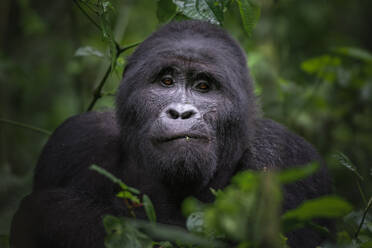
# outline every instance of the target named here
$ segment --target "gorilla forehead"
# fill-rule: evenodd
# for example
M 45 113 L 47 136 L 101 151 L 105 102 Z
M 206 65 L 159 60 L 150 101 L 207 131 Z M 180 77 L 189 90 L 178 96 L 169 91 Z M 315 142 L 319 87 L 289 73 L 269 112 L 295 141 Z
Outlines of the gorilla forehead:
M 236 41 L 224 30 L 215 25 L 200 21 L 185 21 L 181 22 L 175 22 L 165 25 L 145 40 L 135 51 L 128 61 L 128 66 L 138 70 L 143 67 L 145 62 L 150 63 L 157 60 L 162 57 L 172 57 L 186 61 L 213 64 L 225 67 L 225 69 L 238 69 L 242 71 L 247 71 L 245 54 Z
M 251 95 L 252 89 L 252 85 L 246 63 L 245 54 L 237 42 L 223 29 L 215 25 L 200 21 L 184 21 L 182 22 L 175 22 L 165 25 L 141 43 L 129 59 L 124 72 L 123 83 L 120 88 L 130 90 L 136 88 L 138 84 L 147 84 L 159 70 L 168 66 L 178 66 L 185 73 L 195 69 L 209 73 L 224 86 L 229 89 L 233 85 L 237 86 L 232 88 L 234 92 L 229 92 L 235 95 L 243 94 L 239 98 Z

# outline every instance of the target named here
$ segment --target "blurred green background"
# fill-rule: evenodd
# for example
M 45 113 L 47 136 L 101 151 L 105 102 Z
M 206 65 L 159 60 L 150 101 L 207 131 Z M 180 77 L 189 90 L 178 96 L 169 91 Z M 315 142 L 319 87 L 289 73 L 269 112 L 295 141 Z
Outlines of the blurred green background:
M 363 178 L 362 189 L 368 197 L 372 195 L 372 166 L 370 161 L 372 149 L 372 1 L 326 0 L 261 0 L 262 11 L 260 20 L 255 29 L 251 38 L 247 37 L 242 28 L 238 9 L 231 9 L 225 16 L 225 27 L 244 47 L 255 83 L 255 90 L 260 99 L 264 115 L 286 125 L 291 130 L 304 137 L 315 146 L 326 160 L 334 179 L 335 191 L 358 207 L 364 206 L 354 175 L 341 166 L 333 155 L 339 151 L 347 155 L 358 169 Z M 0 235 L 8 234 L 11 220 L 21 198 L 31 190 L 33 170 L 43 146 L 49 136 L 33 130 L 9 124 L 9 120 L 52 131 L 67 118 L 85 111 L 93 97 L 93 90 L 103 76 L 110 62 L 100 56 L 76 56 L 76 51 L 82 47 L 93 47 L 106 54 L 107 48 L 100 33 L 71 1 L 15 0 L 1 0 L 0 5 Z M 159 25 L 156 15 L 156 0 L 122 0 L 118 2 L 116 23 L 114 28 L 116 40 L 123 46 L 141 41 L 157 29 Z M 113 108 L 115 91 L 119 83 L 125 60 L 132 50 L 122 55 L 116 68 L 104 88 L 104 96 L 99 99 L 94 109 L 100 111 Z

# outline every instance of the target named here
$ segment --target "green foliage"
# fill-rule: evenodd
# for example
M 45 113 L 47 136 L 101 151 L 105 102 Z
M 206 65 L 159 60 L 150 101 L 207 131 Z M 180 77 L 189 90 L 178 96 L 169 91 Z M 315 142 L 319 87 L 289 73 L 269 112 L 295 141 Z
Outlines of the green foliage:
M 165 247 L 174 247 L 171 243 L 177 244 L 177 247 L 223 247 L 223 243 L 215 241 L 210 241 L 199 236 L 190 233 L 179 227 L 165 225 L 145 222 L 140 220 L 124 218 L 120 218 L 108 215 L 104 219 L 104 223 L 108 236 L 105 240 L 106 247 L 114 248 L 131 247 L 154 247 L 151 245 L 165 245 Z M 150 240 L 169 240 L 167 241 L 159 241 L 155 242 Z M 125 242 L 130 242 L 131 246 L 124 246 L 129 244 Z
M 258 4 L 256 0 L 236 0 L 238 4 L 241 17 L 244 29 L 248 36 L 251 36 L 252 32 L 258 21 L 260 17 L 261 9 Z
M 156 222 L 156 215 L 153 204 L 152 203 L 150 199 L 147 195 L 143 195 L 143 196 L 142 200 L 145 211 L 148 217 L 150 222 Z
M 218 25 L 224 25 L 224 14 L 231 6 L 232 0 L 158 0 L 157 11 L 158 22 L 163 23 L 173 20 L 185 19 L 183 17 L 196 20 L 203 20 Z M 235 0 L 238 6 L 241 19 L 243 24 L 243 28 L 250 37 L 260 17 L 260 8 L 258 4 L 255 0 Z M 182 17 L 180 19 L 180 13 Z
M 113 175 L 113 174 L 102 168 L 96 165 L 91 165 L 90 169 L 95 171 L 101 174 L 109 179 L 114 183 L 117 184 L 124 190 L 134 194 L 139 194 L 140 192 L 136 189 L 128 186 L 118 178 Z
M 159 23 L 166 23 L 173 19 L 177 13 L 177 7 L 173 2 L 172 0 L 158 0 L 157 11 L 157 16 Z
M 340 47 L 333 49 L 334 52 L 353 58 L 361 60 L 368 63 L 372 63 L 372 54 L 369 52 L 365 50 L 359 48 L 351 47 Z
M 310 74 L 314 74 L 318 77 L 323 79 L 326 81 L 331 83 L 335 81 L 337 76 L 337 70 L 340 65 L 341 65 L 341 61 L 340 58 L 332 56 L 326 55 L 318 57 L 303 62 L 301 65 L 302 70 Z
M 319 167 L 318 163 L 314 162 L 304 167 L 292 168 L 291 168 L 284 171 L 279 174 L 279 180 L 282 184 L 286 184 L 294 182 L 305 178 L 313 174 L 317 171 Z
M 287 211 L 282 217 L 283 231 L 287 232 L 300 227 L 304 226 L 305 222 L 309 221 L 316 218 L 339 218 L 344 216 L 349 213 L 352 209 L 351 205 L 344 200 L 339 197 L 335 196 L 325 196 L 313 200 L 309 200 L 305 202 L 295 209 Z M 293 223 L 296 222 L 296 224 Z
M 116 196 L 120 198 L 123 198 L 126 204 L 126 206 L 130 212 L 132 216 L 135 216 L 133 209 L 135 208 L 143 205 L 148 218 L 150 221 L 155 222 L 156 220 L 155 210 L 151 201 L 147 195 L 143 195 L 142 202 L 140 201 L 139 196 L 140 192 L 136 189 L 128 186 L 122 181 L 106 170 L 96 165 L 92 165 L 89 169 L 96 171 L 112 181 L 114 183 L 119 185 L 121 189 L 122 190 L 118 192 Z M 131 203 L 130 203 L 126 200 L 130 200 Z
M 219 3 L 218 1 L 208 0 L 186 0 L 182 1 L 178 0 L 173 0 L 174 4 L 176 4 L 179 11 L 186 16 L 191 19 L 200 20 L 205 20 L 211 23 L 220 25 L 222 20 L 223 22 L 223 2 Z
M 151 223 L 123 218 L 118 218 L 111 216 L 105 216 L 104 223 L 108 235 L 105 241 L 106 247 L 126 247 L 127 243 L 134 247 L 150 247 L 154 244 L 152 240 L 159 240 L 175 242 L 180 248 L 191 244 L 200 247 L 217 247 L 224 243 L 211 243 L 207 240 L 232 240 L 239 243 L 239 247 L 286 247 L 286 238 L 281 234 L 280 230 L 287 232 L 306 226 L 311 226 L 320 231 L 327 233 L 326 229 L 310 221 L 317 218 L 341 218 L 350 212 L 352 208 L 349 203 L 336 196 L 326 196 L 306 201 L 298 207 L 288 211 L 280 217 L 281 199 L 281 183 L 292 183 L 316 172 L 317 164 L 311 164 L 306 166 L 279 172 L 266 171 L 262 172 L 246 171 L 237 174 L 232 180 L 232 184 L 223 190 L 215 191 L 216 201 L 212 204 L 204 204 L 193 198 L 187 199 L 183 205 L 184 213 L 190 213 L 186 222 L 186 227 L 191 233 L 172 227 L 156 223 L 155 211 L 149 198 L 144 194 L 142 202 Z M 132 200 L 131 192 L 129 194 L 128 187 L 122 181 L 100 167 L 92 166 L 93 169 L 121 186 L 123 195 L 118 195 Z M 135 189 L 132 193 L 139 194 Z

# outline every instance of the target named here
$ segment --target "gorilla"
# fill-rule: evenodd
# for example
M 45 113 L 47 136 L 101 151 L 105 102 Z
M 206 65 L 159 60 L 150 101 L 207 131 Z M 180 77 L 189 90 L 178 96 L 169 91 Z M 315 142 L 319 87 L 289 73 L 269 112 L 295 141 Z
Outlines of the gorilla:
M 91 112 L 72 117 L 57 128 L 45 146 L 36 166 L 32 193 L 24 198 L 13 220 L 11 231 L 11 246 L 15 248 L 31 247 L 78 248 L 84 247 L 97 248 L 104 247 L 104 231 L 102 223 L 102 215 L 109 214 L 120 216 L 128 215 L 128 211 L 122 201 L 115 196 L 119 189 L 109 180 L 88 168 L 93 164 L 97 164 L 120 178 L 127 184 L 140 190 L 152 199 L 159 222 L 181 226 L 185 226 L 185 218 L 181 213 L 181 204 L 185 197 L 193 196 L 203 202 L 212 202 L 214 197 L 209 188 L 221 189 L 228 185 L 230 180 L 237 172 L 247 169 L 260 170 L 264 168 L 273 169 L 304 165 L 312 161 L 321 161 L 319 155 L 311 145 L 276 122 L 262 117 L 249 74 L 245 54 L 236 41 L 218 26 L 200 21 L 182 21 L 165 25 L 140 44 L 128 60 L 117 95 L 115 112 Z M 315 175 L 285 187 L 284 210 L 293 208 L 304 200 L 327 194 L 330 188 L 329 177 L 324 165 Z M 314 247 L 323 239 L 310 229 L 303 229 L 290 234 L 288 242 L 293 247 Z M 140 211 L 136 217 L 145 218 L 145 214 Z

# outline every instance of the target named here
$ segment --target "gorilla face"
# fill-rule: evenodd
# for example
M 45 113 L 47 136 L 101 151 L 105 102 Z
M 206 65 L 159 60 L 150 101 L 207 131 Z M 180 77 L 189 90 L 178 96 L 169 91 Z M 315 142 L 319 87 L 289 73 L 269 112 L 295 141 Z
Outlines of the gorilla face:
M 193 28 L 183 30 L 182 24 L 174 24 L 174 30 L 168 28 L 166 32 L 161 29 L 145 40 L 129 59 L 120 88 L 117 103 L 117 113 L 122 132 L 124 148 L 128 156 L 132 157 L 138 166 L 142 166 L 145 170 L 159 177 L 165 182 L 173 184 L 190 184 L 196 187 L 206 186 L 219 167 L 229 166 L 240 157 L 245 147 L 243 143 L 237 140 L 245 140 L 249 133 L 249 116 L 254 116 L 255 105 L 254 100 L 250 99 L 248 73 L 245 64 L 245 58 L 240 49 L 221 29 L 209 24 L 204 24 L 211 34 L 206 34 Z

